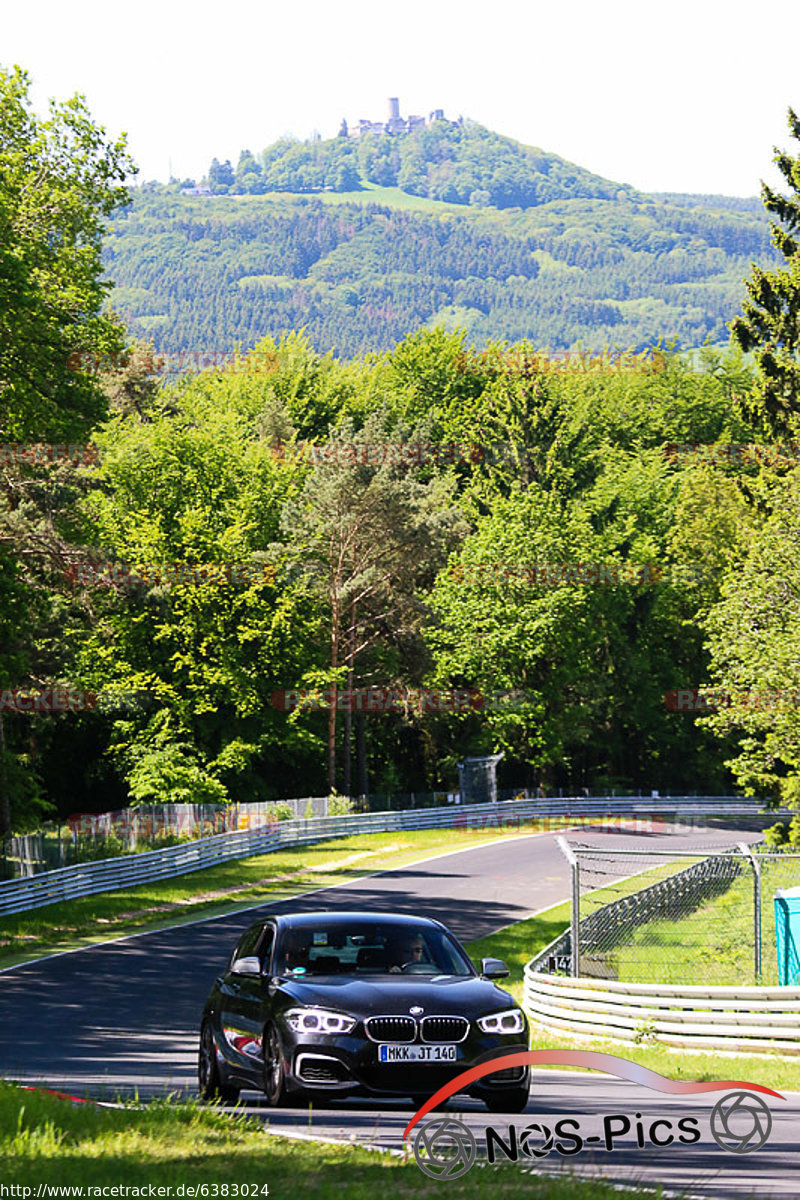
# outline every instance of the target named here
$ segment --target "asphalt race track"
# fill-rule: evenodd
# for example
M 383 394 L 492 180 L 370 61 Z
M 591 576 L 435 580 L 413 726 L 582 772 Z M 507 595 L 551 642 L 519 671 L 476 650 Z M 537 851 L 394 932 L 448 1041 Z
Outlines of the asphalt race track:
M 511 838 L 478 848 L 460 851 L 262 908 L 64 954 L 0 973 L 3 1018 L 0 1039 L 0 1076 L 107 1100 L 137 1090 L 142 1096 L 194 1090 L 198 1020 L 206 994 L 241 931 L 262 912 L 343 908 L 410 912 L 441 919 L 465 942 L 486 935 L 569 896 L 569 872 L 552 834 Z M 600 1174 L 615 1180 L 665 1186 L 694 1195 L 720 1197 L 795 1197 L 800 1190 L 800 1094 L 789 1094 L 785 1102 L 768 1097 L 774 1125 L 768 1143 L 749 1155 L 721 1150 L 708 1131 L 710 1110 L 723 1093 L 674 1098 L 604 1074 L 536 1070 L 527 1114 L 514 1117 L 490 1115 L 479 1102 L 454 1096 L 444 1112 L 465 1122 L 474 1132 L 481 1152 L 484 1129 L 491 1124 L 503 1137 L 510 1122 L 520 1130 L 533 1122 L 551 1126 L 561 1117 L 579 1120 L 581 1134 L 593 1147 L 568 1158 L 552 1152 L 541 1158 L 522 1158 L 519 1169 Z M 412 1111 L 407 1104 L 351 1100 L 313 1109 L 313 1129 L 319 1136 L 357 1138 L 376 1145 L 398 1148 Z M 634 1128 L 609 1151 L 597 1150 L 605 1116 L 640 1113 L 645 1130 L 656 1120 L 697 1115 L 702 1139 L 693 1145 L 637 1146 Z M 581 829 L 575 839 L 600 846 L 675 850 L 719 847 L 754 838 L 752 832 L 714 829 L 644 835 L 617 834 Z M 270 1110 L 259 1093 L 245 1093 L 246 1111 L 262 1116 L 275 1132 L 309 1133 L 308 1110 Z M 768 1058 L 753 1057 L 749 1080 L 771 1086 Z

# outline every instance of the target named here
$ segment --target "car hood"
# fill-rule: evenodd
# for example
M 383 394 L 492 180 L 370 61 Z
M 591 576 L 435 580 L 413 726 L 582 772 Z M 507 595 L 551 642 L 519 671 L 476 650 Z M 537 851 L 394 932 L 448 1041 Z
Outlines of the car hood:
M 278 980 L 278 990 L 301 1004 L 335 1008 L 363 1018 L 375 1014 L 407 1015 L 411 1006 L 422 1007 L 426 1015 L 466 1015 L 477 1017 L 516 1005 L 514 997 L 491 981 L 475 977 L 438 976 L 425 978 L 380 976 L 380 980 L 348 977 L 327 976 L 305 982 L 292 979 Z

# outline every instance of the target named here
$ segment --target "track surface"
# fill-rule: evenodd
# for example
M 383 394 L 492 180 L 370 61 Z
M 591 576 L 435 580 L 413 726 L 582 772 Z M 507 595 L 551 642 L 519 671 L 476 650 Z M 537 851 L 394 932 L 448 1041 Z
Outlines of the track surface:
M 499 841 L 261 908 L 69 953 L 0 973 L 3 1021 L 0 1036 L 0 1076 L 108 1099 L 137 1088 L 141 1096 L 193 1090 L 198 1019 L 206 993 L 241 931 L 263 912 L 337 908 L 416 913 L 441 919 L 464 941 L 476 939 L 568 897 L 569 871 L 552 835 L 536 835 Z M 490 1116 L 480 1103 L 458 1096 L 447 1107 L 474 1129 L 481 1147 L 483 1129 L 491 1124 L 502 1133 L 510 1120 L 520 1129 L 535 1120 L 551 1125 L 560 1117 L 579 1118 L 584 1136 L 601 1134 L 603 1115 L 640 1112 L 647 1126 L 652 1120 L 693 1114 L 699 1116 L 702 1140 L 696 1144 L 639 1149 L 630 1134 L 613 1153 L 591 1150 L 563 1160 L 556 1153 L 525 1166 L 550 1171 L 561 1169 L 665 1186 L 713 1197 L 797 1196 L 800 1189 L 800 1095 L 769 1101 L 775 1123 L 769 1142 L 753 1155 L 738 1155 L 720 1150 L 709 1134 L 708 1115 L 722 1093 L 676 1099 L 603 1075 L 536 1071 L 527 1114 L 515 1117 Z M 322 1136 L 355 1137 L 381 1146 L 398 1147 L 411 1111 L 406 1104 L 352 1100 L 313 1109 L 313 1130 Z M 694 830 L 687 837 L 668 832 L 646 836 L 593 832 L 583 828 L 575 836 L 579 842 L 611 847 L 683 850 L 730 845 L 755 836 L 745 831 Z M 274 1131 L 309 1132 L 307 1110 L 269 1110 L 256 1092 L 243 1097 Z M 749 1080 L 770 1086 L 769 1060 L 754 1057 Z

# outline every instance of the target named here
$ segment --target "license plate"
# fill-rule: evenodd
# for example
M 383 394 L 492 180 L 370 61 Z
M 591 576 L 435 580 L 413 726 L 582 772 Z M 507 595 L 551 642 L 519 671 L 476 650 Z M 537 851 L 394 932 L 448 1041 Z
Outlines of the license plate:
M 402 1063 L 406 1062 L 421 1063 L 431 1063 L 452 1062 L 456 1061 L 457 1055 L 456 1045 L 422 1045 L 380 1044 L 378 1048 L 379 1054 L 379 1063 Z

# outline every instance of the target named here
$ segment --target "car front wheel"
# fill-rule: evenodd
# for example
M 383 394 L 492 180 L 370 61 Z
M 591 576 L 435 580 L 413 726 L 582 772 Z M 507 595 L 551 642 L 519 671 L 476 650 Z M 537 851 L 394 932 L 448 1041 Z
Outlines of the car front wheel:
M 485 1103 L 489 1111 L 493 1113 L 521 1113 L 525 1111 L 529 1097 L 529 1089 L 521 1087 L 497 1091 L 483 1097 Z
M 272 1107 L 277 1107 L 287 1104 L 287 1094 L 282 1052 L 277 1031 L 274 1026 L 270 1026 L 266 1033 L 264 1040 L 265 1047 L 264 1066 L 264 1090 L 269 1103 Z
M 220 1100 L 227 1103 L 234 1103 L 239 1099 L 240 1090 L 223 1081 L 218 1062 L 214 1038 L 210 1023 L 207 1021 L 202 1024 L 198 1057 L 198 1085 L 201 1098 L 206 1101 Z

